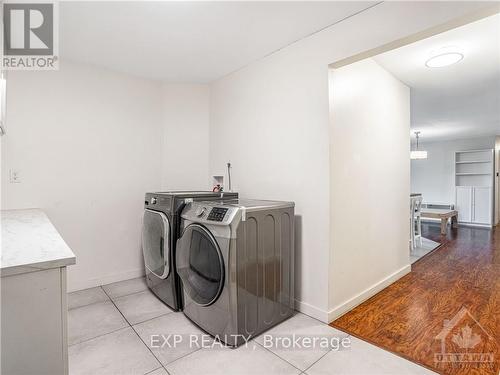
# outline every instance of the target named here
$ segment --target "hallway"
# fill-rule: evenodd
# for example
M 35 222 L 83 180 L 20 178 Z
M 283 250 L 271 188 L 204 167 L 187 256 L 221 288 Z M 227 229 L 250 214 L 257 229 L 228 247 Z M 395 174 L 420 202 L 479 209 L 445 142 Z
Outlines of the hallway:
M 356 308 L 330 324 L 334 327 L 443 374 L 498 374 L 500 355 L 499 343 L 500 339 L 500 228 L 491 230 L 462 227 L 455 229 L 448 228 L 447 236 L 440 237 L 439 225 L 425 224 L 422 229 L 425 237 L 444 243 L 437 250 L 413 264 L 411 273 L 402 278 Z M 444 321 L 450 321 L 445 328 Z

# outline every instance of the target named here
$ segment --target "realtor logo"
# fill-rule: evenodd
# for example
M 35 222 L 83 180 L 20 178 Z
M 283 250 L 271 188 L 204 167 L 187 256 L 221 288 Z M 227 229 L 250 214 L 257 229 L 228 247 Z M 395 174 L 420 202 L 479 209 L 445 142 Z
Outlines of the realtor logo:
M 48 70 L 57 69 L 57 21 L 55 16 L 56 4 L 51 2 L 37 3 L 15 2 L 7 2 L 3 4 L 3 18 L 4 32 L 3 45 L 2 68 L 8 70 Z
M 498 348 L 496 341 L 488 332 L 474 317 L 464 306 L 451 320 L 445 320 L 442 329 L 434 339 L 440 341 L 440 350 L 435 353 L 434 359 L 436 363 L 448 364 L 453 366 L 482 367 L 495 367 L 495 354 Z

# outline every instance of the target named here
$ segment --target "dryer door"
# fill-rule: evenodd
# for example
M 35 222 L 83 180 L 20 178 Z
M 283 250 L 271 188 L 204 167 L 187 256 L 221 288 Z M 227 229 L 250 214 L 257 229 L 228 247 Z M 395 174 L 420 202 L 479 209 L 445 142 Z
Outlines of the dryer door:
M 143 222 L 142 243 L 145 265 L 148 271 L 160 278 L 165 279 L 169 274 L 169 254 L 170 224 L 168 218 L 164 213 L 147 209 L 144 212 Z
M 182 282 L 183 289 L 196 304 L 203 306 L 207 306 L 215 302 L 221 293 L 224 282 L 224 262 L 222 254 L 218 245 L 212 234 L 204 227 L 198 224 L 190 224 L 185 229 L 178 243 L 176 254 L 177 270 Z

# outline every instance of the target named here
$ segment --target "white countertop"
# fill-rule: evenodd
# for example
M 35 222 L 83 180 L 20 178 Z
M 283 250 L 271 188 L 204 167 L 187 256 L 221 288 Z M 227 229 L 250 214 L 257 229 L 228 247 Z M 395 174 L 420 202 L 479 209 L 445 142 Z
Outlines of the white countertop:
M 1 226 L 2 230 L 0 272 L 2 277 L 16 274 L 61 267 L 71 265 L 76 263 L 76 259 L 74 254 L 62 238 L 43 211 L 39 209 L 26 209 L 22 210 L 1 210 Z

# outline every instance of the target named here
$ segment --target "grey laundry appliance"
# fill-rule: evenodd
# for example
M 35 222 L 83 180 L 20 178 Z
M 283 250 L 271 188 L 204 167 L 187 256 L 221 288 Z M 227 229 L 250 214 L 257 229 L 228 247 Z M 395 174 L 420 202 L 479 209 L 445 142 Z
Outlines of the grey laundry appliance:
M 175 255 L 176 245 L 180 232 L 179 226 L 181 213 L 186 204 L 198 200 L 217 200 L 234 199 L 238 197 L 238 193 L 228 193 L 204 191 L 172 191 L 168 192 L 159 192 L 145 193 L 145 206 L 143 218 L 142 245 L 146 275 L 146 281 L 150 289 L 168 306 L 177 311 L 182 309 L 182 295 L 175 266 Z
M 205 331 L 231 346 L 237 346 L 292 316 L 294 309 L 294 202 L 263 201 L 238 199 L 225 202 L 193 202 L 187 205 L 182 214 L 182 233 L 177 245 L 177 270 L 181 280 L 184 302 L 184 312 L 187 317 Z

